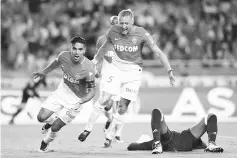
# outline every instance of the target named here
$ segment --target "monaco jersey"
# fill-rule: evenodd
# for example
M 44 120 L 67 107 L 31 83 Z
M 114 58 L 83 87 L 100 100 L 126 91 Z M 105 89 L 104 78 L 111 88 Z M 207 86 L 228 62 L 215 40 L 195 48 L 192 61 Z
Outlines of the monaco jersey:
M 85 96 L 88 93 L 87 82 L 94 81 L 95 71 L 93 63 L 88 59 L 85 56 L 81 64 L 74 64 L 70 58 L 71 58 L 70 53 L 69 51 L 64 51 L 59 54 L 58 59 L 60 63 L 61 68 L 63 72 L 63 77 L 61 81 L 57 90 L 56 90 L 59 96 L 69 103 L 74 103 L 78 102 L 78 99 Z
M 96 44 L 96 50 L 98 51 L 101 46 L 105 43 L 106 39 L 106 35 L 103 35 L 99 36 L 99 37 Z
M 114 60 L 118 62 L 120 62 L 130 64 L 142 65 L 142 59 L 141 55 L 143 46 L 145 44 L 153 44 L 154 42 L 150 34 L 142 27 L 134 26 L 134 28 L 126 35 L 121 34 L 121 30 L 120 26 L 116 25 L 113 25 L 109 30 L 106 35 L 107 35 L 107 39 L 110 40 L 113 46 L 115 51 L 115 55 L 113 59 Z

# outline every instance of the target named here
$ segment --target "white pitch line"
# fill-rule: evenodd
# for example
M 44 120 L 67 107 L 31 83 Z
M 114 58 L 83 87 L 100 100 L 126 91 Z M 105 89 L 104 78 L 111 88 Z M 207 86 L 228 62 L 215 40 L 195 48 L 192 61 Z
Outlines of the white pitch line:
M 237 141 L 237 137 L 225 136 L 217 135 L 217 139 L 218 138 L 231 139 L 236 139 Z

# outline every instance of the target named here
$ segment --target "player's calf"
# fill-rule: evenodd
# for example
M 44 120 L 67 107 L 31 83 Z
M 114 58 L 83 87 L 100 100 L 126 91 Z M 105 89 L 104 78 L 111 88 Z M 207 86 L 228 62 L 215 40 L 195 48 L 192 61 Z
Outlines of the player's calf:
M 107 104 L 104 108 L 104 110 L 108 112 L 112 107 L 113 105 L 113 101 L 111 100 L 109 100 Z M 111 103 L 111 101 L 112 101 L 112 102 Z
M 104 131 L 105 135 L 107 135 L 109 127 L 111 123 L 111 121 L 106 121 L 105 128 L 104 126 Z
M 217 116 L 214 114 L 209 114 L 206 119 L 207 119 L 206 123 L 207 127 L 208 141 L 209 142 L 215 142 L 218 129 L 217 126 Z
M 112 121 L 106 121 L 106 123 L 104 128 L 106 131 L 109 127 Z
M 206 122 L 205 120 L 207 127 L 208 141 L 208 145 L 206 149 L 203 151 L 208 152 L 218 152 L 222 153 L 224 151 L 221 147 L 216 145 L 215 142 L 217 134 L 217 116 L 214 114 L 209 114 L 206 118 Z
M 163 113 L 158 109 L 153 109 L 152 114 L 151 121 L 151 125 L 153 137 L 155 142 L 156 142 L 160 141 L 161 137 L 160 139 L 161 135 L 161 122 L 163 119 Z

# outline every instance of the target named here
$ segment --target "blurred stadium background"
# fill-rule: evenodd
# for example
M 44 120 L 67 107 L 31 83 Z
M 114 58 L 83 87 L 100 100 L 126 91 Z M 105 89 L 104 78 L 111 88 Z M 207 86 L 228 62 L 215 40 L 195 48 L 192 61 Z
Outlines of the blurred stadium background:
M 174 73 L 176 77 L 176 84 L 175 88 L 170 87 L 166 72 L 161 64 L 156 60 L 148 48 L 144 47 L 143 52 L 144 66 L 143 81 L 138 100 L 140 100 L 131 107 L 130 114 L 149 114 L 152 108 L 159 107 L 168 115 L 176 121 L 187 120 L 186 116 L 192 120 L 211 112 L 215 112 L 224 121 L 237 121 L 237 92 L 236 94 L 237 77 L 237 1 L 233 0 L 182 0 L 178 1 L 174 0 L 139 0 L 135 1 L 131 0 L 31 0 L 2 0 L 1 7 L 1 84 L 2 91 L 1 96 L 1 101 L 2 123 L 6 124 L 9 117 L 16 109 L 12 105 L 20 102 L 21 90 L 30 78 L 33 71 L 40 70 L 56 57 L 60 51 L 68 49 L 68 42 L 71 37 L 75 35 L 80 35 L 86 38 L 88 42 L 88 47 L 86 56 L 91 60 L 95 52 L 95 44 L 98 37 L 106 32 L 109 27 L 109 19 L 112 15 L 116 15 L 123 9 L 130 8 L 135 14 L 135 24 L 144 27 L 152 34 L 158 45 L 167 55 L 174 69 Z M 58 69 L 50 74 L 46 79 L 47 86 L 38 88 L 43 100 L 34 99 L 30 99 L 29 102 L 33 102 L 25 109 L 36 114 L 41 102 L 47 97 L 48 93 L 56 88 L 61 76 L 61 70 Z M 31 121 L 23 112 L 15 121 L 21 123 Z M 85 121 L 87 118 L 92 102 L 87 106 L 85 112 L 81 112 Z
M 32 72 L 43 68 L 63 50 L 68 49 L 69 39 L 75 35 L 80 35 L 86 38 L 88 42 L 87 57 L 91 60 L 95 52 L 95 44 L 98 37 L 106 32 L 109 27 L 109 18 L 113 15 L 117 15 L 121 10 L 130 8 L 135 13 L 135 24 L 143 27 L 151 33 L 158 45 L 166 54 L 172 65 L 176 79 L 176 87 L 171 87 L 165 70 L 148 48 L 144 47 L 142 56 L 144 60 L 144 68 L 142 85 L 140 91 L 138 101 L 130 106 L 127 119 L 127 123 L 148 123 L 150 119 L 150 113 L 153 108 L 161 108 L 167 117 L 167 121 L 176 123 L 183 122 L 189 123 L 195 122 L 203 116 L 210 112 L 216 113 L 219 118 L 219 122 L 223 122 L 227 125 L 237 124 L 237 0 L 1 0 L 1 124 L 8 124 L 12 114 L 17 110 L 15 106 L 21 102 L 21 90 L 30 79 Z M 59 69 L 46 76 L 47 87 L 41 86 L 38 90 L 42 99 L 34 98 L 30 99 L 24 111 L 18 115 L 15 121 L 16 124 L 38 124 L 36 117 L 42 101 L 47 97 L 49 93 L 56 88 L 62 74 Z M 92 108 L 95 99 L 87 104 L 73 123 L 86 123 Z M 22 132 L 24 126 L 11 127 L 3 125 L 7 137 L 5 143 L 9 144 L 8 141 L 15 133 L 9 134 L 9 131 L 17 129 Z M 27 112 L 31 113 L 33 118 L 28 117 Z M 98 122 L 102 122 L 106 119 L 102 117 Z M 235 148 L 237 143 L 235 140 Z

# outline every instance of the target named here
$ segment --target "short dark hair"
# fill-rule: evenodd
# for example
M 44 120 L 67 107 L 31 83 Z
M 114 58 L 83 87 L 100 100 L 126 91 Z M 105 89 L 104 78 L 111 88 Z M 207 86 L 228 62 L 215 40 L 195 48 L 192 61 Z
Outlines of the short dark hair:
M 118 16 L 112 16 L 110 19 L 110 24 L 113 25 L 114 25 L 118 23 Z
M 71 44 L 74 44 L 78 42 L 78 43 L 82 43 L 82 44 L 86 45 L 86 41 L 83 37 L 77 36 L 75 36 L 70 40 Z

